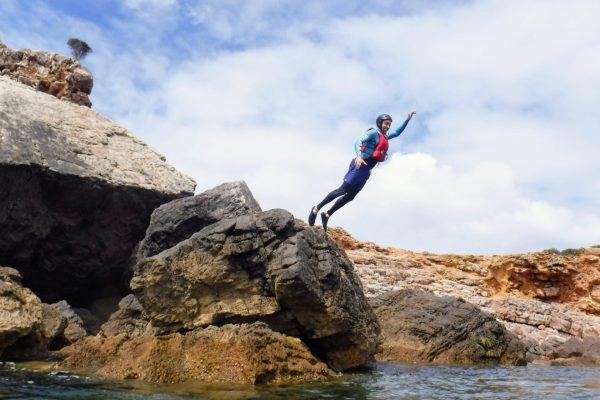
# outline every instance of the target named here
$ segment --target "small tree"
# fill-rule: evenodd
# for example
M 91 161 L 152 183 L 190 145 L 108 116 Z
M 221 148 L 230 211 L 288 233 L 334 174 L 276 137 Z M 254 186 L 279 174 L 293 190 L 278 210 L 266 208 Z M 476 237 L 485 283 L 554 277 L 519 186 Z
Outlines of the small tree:
M 83 58 L 92 51 L 91 47 L 84 41 L 76 38 L 70 38 L 67 43 L 70 47 L 72 52 L 73 58 L 78 61 Z

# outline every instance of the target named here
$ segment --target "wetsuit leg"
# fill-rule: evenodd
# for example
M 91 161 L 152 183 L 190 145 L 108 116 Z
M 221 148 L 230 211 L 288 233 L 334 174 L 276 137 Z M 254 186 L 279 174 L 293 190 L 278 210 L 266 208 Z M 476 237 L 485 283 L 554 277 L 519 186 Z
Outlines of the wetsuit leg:
M 344 183 L 347 187 L 346 193 L 336 201 L 332 207 L 327 211 L 327 215 L 330 216 L 336 211 L 354 199 L 358 193 L 359 193 L 366 184 L 366 180 L 360 184 L 355 186 L 348 186 L 345 181 Z
M 327 195 L 316 207 L 320 209 L 325 205 L 332 201 L 336 198 L 338 197 L 346 194 L 350 188 L 348 184 L 344 181 L 340 187 L 334 190 Z

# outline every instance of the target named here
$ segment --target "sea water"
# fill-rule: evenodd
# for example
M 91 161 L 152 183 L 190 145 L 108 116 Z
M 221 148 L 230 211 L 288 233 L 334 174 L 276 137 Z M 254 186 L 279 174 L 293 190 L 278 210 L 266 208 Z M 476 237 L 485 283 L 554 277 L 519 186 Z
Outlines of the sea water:
M 358 373 L 344 374 L 329 382 L 276 386 L 213 385 L 209 386 L 185 384 L 181 385 L 167 385 L 153 384 L 136 381 L 112 381 L 60 372 L 38 372 L 24 365 L 3 362 L 0 366 L 0 399 L 202 399 L 221 399 L 225 400 L 246 399 L 426 399 L 600 399 L 600 367 L 575 367 L 541 366 L 480 368 L 391 364 L 377 364 L 372 371 Z

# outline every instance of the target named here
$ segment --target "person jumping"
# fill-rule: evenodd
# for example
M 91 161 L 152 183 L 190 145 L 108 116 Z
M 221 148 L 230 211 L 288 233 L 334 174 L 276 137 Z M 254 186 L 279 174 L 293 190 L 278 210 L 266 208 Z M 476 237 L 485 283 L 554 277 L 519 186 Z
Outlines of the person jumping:
M 310 226 L 314 225 L 319 210 L 324 206 L 339 197 L 339 198 L 329 210 L 321 213 L 322 224 L 325 231 L 327 231 L 327 223 L 332 214 L 346 204 L 353 200 L 355 197 L 363 188 L 370 176 L 371 171 L 379 162 L 383 162 L 387 157 L 387 153 L 389 146 L 389 140 L 398 136 L 402 133 L 415 113 L 413 110 L 408 116 L 404 123 L 391 134 L 387 134 L 391 126 L 392 120 L 391 116 L 387 114 L 382 114 L 377 117 L 376 122 L 377 129 L 373 128 L 368 129 L 364 135 L 356 141 L 355 146 L 356 157 L 351 160 L 348 171 L 344 177 L 342 185 L 328 194 L 320 203 L 312 207 L 308 220 Z

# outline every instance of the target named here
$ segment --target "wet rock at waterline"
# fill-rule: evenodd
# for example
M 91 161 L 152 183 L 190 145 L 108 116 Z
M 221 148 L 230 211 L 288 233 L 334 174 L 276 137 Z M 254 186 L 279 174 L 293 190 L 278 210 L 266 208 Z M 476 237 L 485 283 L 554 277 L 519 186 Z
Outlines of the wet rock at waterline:
M 139 379 L 153 382 L 170 383 L 196 382 L 205 383 L 268 384 L 326 380 L 335 374 L 314 356 L 300 339 L 274 332 L 261 322 L 252 324 L 228 325 L 190 331 L 185 334 L 175 333 L 163 336 L 146 335 L 129 338 L 125 335 L 106 337 L 99 336 L 88 338 L 62 350 L 67 357 L 57 368 L 119 379 Z
M 447 297 L 439 297 L 427 292 L 414 290 L 402 290 L 385 293 L 370 300 L 382 327 L 385 339 L 380 353 L 376 356 L 379 361 L 398 362 L 474 365 L 526 365 L 526 347 L 516 336 L 506 330 L 501 324 L 488 314 L 459 298 Z

